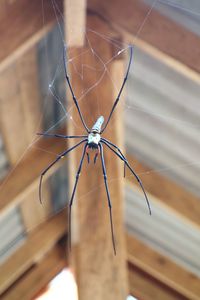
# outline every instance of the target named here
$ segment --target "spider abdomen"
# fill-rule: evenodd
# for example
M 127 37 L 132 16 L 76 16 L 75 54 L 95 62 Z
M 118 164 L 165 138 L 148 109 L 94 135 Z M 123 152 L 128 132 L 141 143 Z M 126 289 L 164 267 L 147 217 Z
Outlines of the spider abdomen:
M 102 125 L 104 121 L 104 117 L 102 116 L 100 116 L 95 123 L 92 128 L 92 132 L 95 132 L 100 133 Z

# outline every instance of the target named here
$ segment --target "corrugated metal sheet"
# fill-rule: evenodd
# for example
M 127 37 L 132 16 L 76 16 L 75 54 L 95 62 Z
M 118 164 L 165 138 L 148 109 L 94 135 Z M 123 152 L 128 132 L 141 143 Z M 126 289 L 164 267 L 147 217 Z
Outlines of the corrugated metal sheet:
M 68 194 L 69 193 L 68 188 L 67 168 L 67 163 L 64 163 L 62 167 L 50 177 L 50 184 L 52 192 L 52 199 L 53 211 L 56 213 L 61 210 L 67 206 Z
M 50 133 L 56 133 L 60 127 L 65 127 L 67 120 L 66 111 L 66 82 L 64 74 L 63 61 L 63 42 L 60 37 L 60 29 L 58 25 L 38 44 L 38 55 L 39 77 L 41 96 L 42 96 L 41 103 L 43 114 L 43 121 L 44 131 L 46 130 Z M 55 213 L 65 207 L 67 202 L 68 189 L 67 172 L 67 165 L 65 164 L 54 174 L 53 174 L 49 180 L 52 194 L 52 200 L 53 210 Z M 49 85 L 51 85 L 52 94 L 51 94 Z M 60 24 L 61 28 L 64 24 Z
M 148 210 L 143 195 L 136 192 L 128 186 L 126 188 L 126 208 L 125 213 L 126 225 L 130 233 L 135 235 L 151 247 L 169 257 L 176 262 L 197 275 L 200 276 L 200 232 L 184 222 L 176 216 L 168 211 L 165 210 L 157 204 L 151 201 L 152 212 L 152 216 L 148 215 Z
M 200 104 L 199 100 L 200 90 L 200 85 L 183 76 L 155 59 L 135 48 L 134 55 L 134 62 L 131 68 L 128 84 L 128 97 L 125 120 L 126 124 L 126 144 L 129 152 L 132 152 L 148 165 L 170 177 L 189 190 L 200 195 L 200 187 L 199 183 L 200 171 L 200 141 L 199 137 L 200 123 Z
M 199 100 L 200 90 L 200 85 L 192 81 L 188 78 L 171 69 L 166 65 L 136 48 L 134 54 L 134 61 L 131 67 L 127 88 L 127 102 L 125 112 L 125 138 L 127 151 L 135 156 L 157 172 L 166 176 L 174 180 L 180 185 L 198 195 L 200 195 L 200 141 L 199 137 L 200 127 L 200 104 Z M 149 245 L 199 276 L 200 276 L 200 232 L 181 220 L 176 215 L 153 203 L 152 208 L 153 213 L 151 217 L 149 216 L 145 201 L 143 197 L 128 187 L 126 189 L 126 225 L 130 232 Z
M 1 135 L 0 136 L 0 179 L 2 179 L 6 174 L 8 170 L 8 162 L 4 148 L 3 143 L 3 141 Z
M 200 1 L 198 0 L 158 0 L 155 5 L 154 8 L 155 9 L 175 22 L 186 28 L 190 31 L 196 33 L 194 34 L 200 35 Z M 149 5 L 153 5 L 154 1 L 155 0 L 144 0 L 142 1 Z
M 65 95 L 66 91 L 65 86 L 64 75 L 62 67 L 62 63 L 58 66 L 58 57 L 59 53 L 62 61 L 62 42 L 59 35 L 59 29 L 57 25 L 43 40 L 38 43 L 38 66 L 40 79 L 41 101 L 41 107 L 43 112 L 44 124 L 44 128 L 48 129 L 60 120 L 64 114 L 61 104 L 56 101 L 56 100 L 49 91 L 49 84 L 52 79 L 53 81 L 54 93 L 58 96 L 60 101 L 66 102 Z M 26 234 L 26 230 L 22 221 L 20 209 L 16 208 L 8 212 L 4 217 L 0 216 L 0 262 L 2 262 L 12 254 L 22 244 L 25 239 Z M 53 213 L 57 213 L 61 209 L 66 206 L 68 185 L 67 182 L 67 167 L 65 165 L 60 169 L 49 179 L 52 193 Z M 2 140 L 0 135 L 0 178 L 3 178 L 7 169 L 8 163 L 4 149 Z
M 26 237 L 26 235 L 24 231 L 24 225 L 22 220 L 20 210 L 17 208 L 13 208 L 15 209 L 10 210 L 2 217 L 0 219 L 0 263 L 4 262 L 24 241 Z
M 60 125 L 64 126 L 68 118 L 63 118 L 63 122 L 59 122 L 66 114 L 65 110 L 66 108 L 66 84 L 64 75 L 63 60 L 63 46 L 62 41 L 60 37 L 59 26 L 55 26 L 53 30 L 42 40 L 38 43 L 38 66 L 39 70 L 38 72 L 40 88 L 41 98 L 41 107 L 43 114 L 43 122 L 44 130 L 49 130 L 52 126 L 54 131 L 59 128 L 59 124 Z M 58 127 L 54 125 L 58 123 Z

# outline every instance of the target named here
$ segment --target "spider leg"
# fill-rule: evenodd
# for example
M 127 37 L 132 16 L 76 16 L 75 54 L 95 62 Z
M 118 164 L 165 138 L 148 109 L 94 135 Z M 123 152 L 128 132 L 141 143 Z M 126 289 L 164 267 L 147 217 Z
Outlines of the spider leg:
M 64 67 L 65 75 L 70 91 L 74 102 L 76 106 L 82 123 L 87 132 L 89 133 L 89 128 L 87 126 L 85 122 L 82 114 L 77 100 L 72 88 L 69 77 L 67 71 L 66 53 L 66 47 L 64 44 L 63 51 L 63 55 Z
M 62 158 L 71 151 L 77 147 L 84 142 L 88 141 L 86 140 L 88 139 L 85 139 L 81 141 L 72 147 L 58 155 L 58 157 L 43 171 L 40 176 L 39 189 L 39 198 L 41 205 L 42 203 L 42 183 L 43 177 L 50 168 L 55 164 Z
M 103 145 L 100 143 L 99 142 L 100 152 L 101 160 L 102 164 L 102 168 L 104 179 L 105 186 L 107 195 L 109 209 L 110 219 L 111 231 L 112 239 L 114 254 L 116 255 L 115 239 L 114 236 L 113 222 L 112 217 L 112 207 L 111 203 L 109 190 L 108 188 L 107 177 L 105 164 L 103 152 Z
M 143 186 L 142 182 L 139 177 L 135 172 L 130 166 L 128 162 L 125 157 L 120 154 L 109 145 L 110 141 L 109 143 L 104 140 L 102 140 L 103 145 L 104 144 L 120 158 L 126 165 L 135 177 L 137 180 L 142 190 L 145 197 L 146 202 L 149 210 L 149 214 L 151 215 L 151 209 L 149 201 L 147 195 Z
M 100 148 L 96 149 L 96 152 L 94 158 L 94 164 L 95 164 L 99 154 L 99 149 Z
M 123 158 L 126 160 L 125 156 L 124 156 L 119 147 L 114 144 L 108 140 L 104 138 L 101 138 L 101 141 L 105 141 L 106 142 L 110 145 L 116 148 Z M 126 164 L 124 161 L 124 179 L 126 175 Z
M 37 133 L 37 135 L 44 136 L 52 137 L 63 138 L 67 138 L 65 139 L 70 138 L 85 138 L 88 136 L 86 135 L 79 135 L 71 136 L 56 134 L 41 133 Z
M 90 163 L 90 157 L 88 152 L 89 148 L 87 144 L 86 151 L 86 152 L 88 164 Z
M 130 56 L 129 63 L 127 69 L 126 74 L 124 78 L 123 82 L 117 97 L 114 103 L 109 116 L 106 122 L 106 123 L 100 133 L 101 135 L 103 132 L 106 128 L 110 120 L 115 108 L 116 107 L 119 100 L 124 87 L 127 80 L 130 68 L 130 67 L 132 60 L 133 52 L 133 48 L 130 44 L 129 49 L 130 47 Z
M 87 142 L 84 147 L 80 162 L 78 170 L 76 176 L 76 178 L 72 194 L 69 204 L 69 221 L 68 219 L 69 225 L 68 223 L 69 229 L 69 249 L 71 249 L 71 210 L 74 198 L 75 193 L 77 186 L 79 178 L 81 171 L 84 158 L 86 152 L 87 144 Z

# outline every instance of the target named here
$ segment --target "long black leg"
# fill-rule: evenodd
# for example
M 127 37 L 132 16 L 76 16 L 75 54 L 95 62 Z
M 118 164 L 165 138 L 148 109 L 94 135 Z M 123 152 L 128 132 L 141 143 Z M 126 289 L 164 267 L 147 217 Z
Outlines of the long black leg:
M 41 204 L 42 202 L 42 183 L 43 177 L 50 168 L 62 158 L 71 151 L 77 147 L 84 142 L 88 141 L 86 140 L 88 139 L 85 139 L 81 141 L 72 147 L 58 155 L 58 157 L 43 171 L 40 176 L 39 191 L 39 198 Z
M 140 179 L 133 169 L 130 166 L 128 162 L 125 157 L 120 154 L 110 146 L 108 142 L 102 140 L 103 145 L 104 144 L 114 152 L 126 165 L 135 177 L 137 180 L 142 190 L 145 197 L 146 202 L 149 210 L 149 214 L 151 215 L 151 209 L 149 201 L 146 193 L 142 183 Z
M 125 156 L 124 156 L 119 147 L 114 144 L 108 140 L 104 138 L 101 138 L 101 141 L 105 141 L 106 142 L 110 145 L 116 148 L 123 158 L 126 160 Z M 126 170 L 126 165 L 124 161 L 124 178 L 126 174 L 126 171 L 125 173 Z
M 114 103 L 109 116 L 107 121 L 106 122 L 106 123 L 100 133 L 102 134 L 106 128 L 110 120 L 114 110 L 117 105 L 117 104 L 119 100 L 124 87 L 127 80 L 130 68 L 131 63 L 132 61 L 133 51 L 133 47 L 131 46 L 129 46 L 130 50 L 130 56 L 129 63 L 127 69 L 126 74 L 124 78 L 123 82 L 117 97 Z
M 83 116 L 80 110 L 80 108 L 78 104 L 78 102 L 74 94 L 70 81 L 67 71 L 66 53 L 66 48 L 64 45 L 63 50 L 63 56 L 64 66 L 65 76 L 70 89 L 70 91 L 72 95 L 73 100 L 76 106 L 81 120 L 84 127 L 89 134 L 89 129 L 86 124 L 84 120 Z
M 71 210 L 74 198 L 75 193 L 77 186 L 79 178 L 81 171 L 84 158 L 86 152 L 87 144 L 87 142 L 84 147 L 82 155 L 79 166 L 76 176 L 76 178 L 72 194 L 69 204 L 69 216 L 68 220 L 69 224 L 68 222 L 69 230 L 69 247 L 71 250 Z
M 81 135 L 69 136 L 57 134 L 40 133 L 37 133 L 37 135 L 51 137 L 64 138 L 68 139 L 66 138 L 85 138 L 88 136 L 86 135 Z
M 111 231 L 112 239 L 114 254 L 116 255 L 115 239 L 114 236 L 113 222 L 112 217 L 112 207 L 110 197 L 110 195 L 107 182 L 107 177 L 105 164 L 103 152 L 103 147 L 101 143 L 99 143 L 101 159 L 102 164 L 102 168 L 104 179 L 105 186 L 107 195 L 109 210 L 110 217 Z

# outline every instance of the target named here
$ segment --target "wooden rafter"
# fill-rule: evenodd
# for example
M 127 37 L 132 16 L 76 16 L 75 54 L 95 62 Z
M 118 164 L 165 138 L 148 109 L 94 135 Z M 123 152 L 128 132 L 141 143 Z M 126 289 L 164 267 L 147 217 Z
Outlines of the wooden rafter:
M 15 299 L 13 295 L 24 293 L 24 299 L 29 299 L 31 293 L 35 293 L 40 289 L 63 268 L 66 263 L 64 249 L 62 258 L 57 256 L 58 251 L 53 249 L 52 244 L 60 238 L 65 233 L 66 225 L 65 214 L 62 214 L 47 222 L 30 235 L 29 239 L 23 247 L 3 266 L 0 277 L 6 279 L 2 281 L 1 292 L 7 290 L 2 295 L 3 299 Z M 129 290 L 133 295 L 147 299 L 164 299 L 168 300 L 179 299 L 186 299 L 197 300 L 199 295 L 200 279 L 170 260 L 170 259 L 152 249 L 134 237 L 126 234 L 127 248 L 127 259 L 129 275 Z M 26 255 L 21 255 L 21 259 L 17 258 L 23 250 Z M 20 273 L 21 279 L 15 283 Z M 36 263 L 36 268 L 29 268 Z M 48 261 L 48 268 L 51 272 L 46 271 Z M 40 278 L 43 273 L 42 281 L 36 278 Z M 30 287 L 34 281 L 35 283 L 30 290 Z M 52 248 L 49 254 L 45 254 Z M 21 275 L 26 272 L 26 276 Z M 12 288 L 9 287 L 12 282 Z M 44 255 L 44 259 L 40 260 Z M 24 285 L 27 281 L 28 285 Z M 40 264 L 37 266 L 37 261 Z
M 185 270 L 179 268 L 169 260 L 164 259 L 165 263 L 164 262 L 165 269 L 160 262 L 162 255 L 154 252 L 133 237 L 132 242 L 129 238 L 128 247 L 128 261 L 133 263 L 138 268 L 148 273 L 150 277 L 160 281 L 170 288 L 184 295 L 198 295 L 199 279 Z M 186 220 L 191 220 L 191 224 L 199 227 L 198 211 L 199 207 L 197 198 L 177 185 L 159 174 L 151 172 L 148 176 L 141 177 L 147 191 L 166 206 L 168 206 L 180 215 Z M 16 205 L 23 197 L 24 193 L 27 194 L 29 190 L 38 189 L 38 177 L 41 167 L 35 163 L 36 157 L 38 157 L 38 153 L 43 166 L 47 165 L 53 158 L 45 152 L 38 151 L 36 144 L 36 148 L 29 152 L 29 156 L 26 157 L 28 163 L 23 163 L 14 171 L 13 178 L 9 179 L 7 184 L 12 184 L 9 186 L 18 186 L 19 191 L 13 190 L 11 187 L 5 190 L 5 196 L 2 188 L 1 197 L 2 195 L 1 201 L 7 198 L 8 202 L 4 202 L 3 211 L 7 209 L 11 205 Z M 16 270 L 16 273 L 6 265 L 3 273 L 8 275 L 6 279 L 1 282 L 7 286 L 16 279 L 20 273 L 25 271 L 23 266 L 27 263 L 24 255 L 18 254 L 21 255 L 21 261 L 11 260 L 17 262 L 17 266 L 12 263 L 14 269 Z M 43 140 L 42 147 L 56 153 L 61 152 L 64 146 L 60 140 L 55 140 L 55 143 L 47 139 Z M 54 241 L 55 237 L 52 233 L 53 227 L 54 227 L 61 237 L 64 233 L 67 227 L 66 214 L 64 213 L 61 224 L 62 230 L 57 228 L 59 222 L 55 221 L 54 225 L 51 225 L 50 235 Z M 128 156 L 130 162 L 137 166 L 136 171 L 139 173 L 143 173 L 147 174 L 150 170 L 146 167 L 143 166 L 132 157 Z M 22 174 L 30 174 L 31 176 L 24 181 L 20 181 L 22 185 L 21 187 L 17 184 L 18 180 Z M 48 230 L 46 226 L 50 226 L 44 224 L 44 229 L 40 228 L 35 232 L 41 236 L 43 231 L 45 236 L 47 235 Z M 173 278 L 173 273 L 177 274 L 181 271 L 182 277 Z M 162 194 L 159 194 L 158 183 L 162 186 Z M 192 282 L 186 286 L 184 282 L 188 280 Z M 9 278 L 10 274 L 18 274 L 14 277 Z M 19 263 L 22 270 L 18 273 Z M 38 249 L 41 247 L 37 241 Z M 89 238 L 88 243 L 93 243 Z M 18 253 L 22 253 L 21 247 Z M 36 252 L 35 257 L 39 256 Z M 17 195 L 13 195 L 15 191 Z M 188 211 L 187 207 L 191 207 Z M 4 266 L 0 269 L 4 270 Z M 46 177 L 50 176 L 51 172 Z M 132 180 L 130 185 L 133 185 Z M 57 220 L 60 220 L 60 215 Z M 85 207 L 85 200 L 83 204 Z M 185 200 L 187 204 L 184 205 Z M 149 253 L 145 255 L 146 251 Z M 58 168 L 59 164 L 55 167 Z M 12 195 L 9 196 L 11 191 Z M 30 255 L 34 258 L 33 254 Z M 27 266 L 30 266 L 30 262 Z M 12 271 L 9 273 L 8 270 Z M 30 240 L 32 239 L 30 235 Z
M 5 11 L 10 13 L 8 18 L 7 12 L 0 19 L 1 36 L 0 59 L 0 72 L 7 67 L 19 57 L 28 49 L 38 42 L 52 27 L 55 23 L 56 17 L 54 13 L 53 9 L 48 0 L 44 0 L 43 3 L 39 0 L 32 1 L 21 0 L 17 1 L 8 3 Z M 62 0 L 56 1 L 60 8 L 62 8 Z M 42 12 L 42 3 L 44 8 Z
M 169 206 L 173 211 L 181 216 L 186 220 L 188 220 L 195 226 L 199 227 L 199 219 L 198 215 L 199 207 L 199 200 L 195 196 L 184 190 L 174 183 L 159 174 L 153 172 L 141 178 L 147 191 L 151 194 L 166 207 Z M 1 209 L 6 211 L 7 208 L 16 205 L 23 197 L 24 193 L 27 194 L 31 190 L 38 187 L 38 176 L 42 167 L 36 164 L 34 164 L 39 153 L 40 160 L 44 167 L 46 165 L 53 159 L 45 152 L 38 151 L 36 144 L 36 148 L 29 152 L 29 154 L 23 163 L 18 166 L 10 179 L 7 183 L 10 187 L 7 187 L 4 195 L 4 188 L 2 188 L 1 199 L 0 203 L 4 203 Z M 61 141 L 55 140 L 55 143 L 47 139 L 43 141 L 42 145 L 38 146 L 56 153 L 61 152 L 64 146 Z M 129 162 L 137 166 L 136 171 L 139 173 L 143 173 L 148 174 L 149 168 L 145 167 L 137 162 L 136 164 L 136 159 L 128 155 Z M 22 174 L 30 174 L 30 178 L 24 177 L 28 180 L 20 180 L 22 186 L 16 183 Z M 158 182 L 163 187 L 161 195 L 157 187 L 158 187 Z M 46 174 L 46 178 L 48 178 L 52 172 Z M 15 190 L 10 186 L 15 186 L 19 188 Z M 191 207 L 188 211 L 187 207 Z M 65 225 L 67 226 L 65 217 Z M 130 185 L 133 185 L 132 180 Z M 58 168 L 59 164 L 55 167 Z
M 163 206 L 168 209 L 172 210 L 174 214 L 176 214 L 180 217 L 186 222 L 188 222 L 193 226 L 200 229 L 200 211 L 199 198 L 188 191 L 187 191 L 171 180 L 152 170 L 152 169 L 137 161 L 133 155 L 127 155 L 129 161 L 131 165 L 136 165 L 135 171 L 141 174 L 145 174 L 145 176 L 140 175 L 144 185 L 147 192 L 154 197 L 156 202 L 157 200 Z M 130 182 L 130 176 L 128 180 L 132 185 L 132 179 Z
M 127 0 L 123 1 L 119 0 L 104 1 L 94 0 L 88 0 L 88 8 L 94 13 L 100 16 L 125 36 L 128 41 L 141 47 L 146 51 L 174 67 L 181 72 L 195 80 L 200 82 L 199 76 L 200 68 L 199 60 L 200 52 L 200 40 L 198 36 L 158 12 L 154 9 L 152 10 L 138 36 L 138 41 L 136 41 L 135 37 L 150 9 L 150 7 L 138 0 Z
M 139 299 L 152 300 L 183 300 L 187 300 L 189 299 L 173 291 L 166 286 L 162 284 L 161 284 L 151 276 L 150 276 L 145 272 L 135 266 L 128 264 L 129 280 L 129 286 L 130 288 L 129 293 Z
M 1 300 L 18 300 L 25 299 L 23 300 L 33 299 L 36 295 L 42 289 L 60 272 L 66 267 L 65 250 L 58 245 L 49 250 L 48 254 L 47 252 L 39 263 L 34 265 L 30 270 L 26 272 L 26 275 L 21 277 L 16 283 L 1 296 Z
M 39 261 L 57 242 L 66 232 L 67 228 L 66 219 L 66 213 L 64 210 L 63 212 L 45 222 L 39 227 L 29 234 L 25 243 L 1 266 L 0 271 L 0 295 L 12 284 L 21 276 L 33 265 Z
M 154 251 L 136 239 L 128 236 L 128 252 L 127 256 L 129 275 L 130 291 L 137 296 L 146 299 L 172 300 L 179 299 L 198 299 L 199 291 L 199 279 L 192 274 L 181 268 L 165 257 Z M 0 53 L 0 71 L 9 66 L 14 60 L 22 55 L 28 48 L 33 46 L 54 24 L 55 16 L 48 1 L 44 0 L 45 26 L 42 22 L 41 9 L 41 0 L 28 2 L 23 0 L 14 1 L 8 18 L 4 18 L 0 11 L 1 44 Z M 166 57 L 173 57 L 170 63 L 179 62 L 184 66 L 183 73 L 191 71 L 191 78 L 199 80 L 200 66 L 196 63 L 199 59 L 199 40 L 193 33 L 187 34 L 187 31 L 167 18 L 162 16 L 158 12 L 153 11 L 146 25 L 141 32 L 137 45 L 155 56 L 159 53 L 161 59 L 169 59 Z M 57 140 L 47 140 L 35 145 L 27 154 L 17 167 L 10 175 L 1 188 L 0 203 L 0 210 L 2 214 L 9 208 L 15 206 L 25 198 L 31 191 L 37 190 L 39 175 L 42 169 L 52 161 L 52 156 L 38 149 L 37 146 L 55 153 L 61 152 L 66 145 Z M 65 234 L 67 226 L 65 212 L 54 219 L 47 222 L 33 233 L 29 235 L 27 242 L 1 267 L 1 292 L 8 288 L 13 283 L 48 251 L 52 248 L 59 238 Z M 138 173 L 146 172 L 143 180 L 145 187 L 150 194 L 154 195 L 157 200 L 168 208 L 199 229 L 200 223 L 200 214 L 199 199 L 159 174 L 153 173 L 147 174 L 150 170 L 138 163 Z M 123 1 L 100 1 L 90 0 L 89 9 L 99 14 L 106 19 L 130 41 L 134 41 L 134 37 L 149 8 L 140 2 L 127 0 Z M 51 251 L 48 257 L 44 258 L 41 263 L 28 271 L 27 276 L 17 283 L 5 294 L 3 299 L 14 299 L 17 291 L 29 299 L 37 290 L 47 283 L 65 264 L 64 258 L 60 256 L 60 251 L 56 248 Z M 90 205 L 96 206 L 91 196 L 91 202 L 84 203 L 80 215 L 84 220 L 84 226 L 80 229 L 87 234 L 85 243 L 79 245 L 81 249 L 75 250 L 78 258 L 78 266 L 90 276 L 94 276 L 93 270 L 89 270 L 84 263 L 88 257 L 89 262 L 95 261 L 96 255 L 92 261 L 92 256 L 83 251 L 90 243 L 93 247 L 102 234 L 100 231 L 95 232 L 96 237 L 92 235 L 92 225 L 87 233 L 88 225 L 87 220 L 91 215 Z M 102 216 L 107 216 L 107 211 L 98 206 L 101 210 L 96 209 L 98 218 L 98 226 L 102 225 Z M 124 251 L 121 230 L 117 229 L 118 248 Z M 119 204 L 119 211 L 115 210 L 113 214 L 121 226 L 121 208 Z M 38 283 L 33 290 L 23 288 L 31 286 L 34 281 L 41 277 L 46 279 Z M 46 266 L 52 266 L 53 271 L 49 277 L 45 277 Z M 61 164 L 57 164 L 45 177 L 45 181 Z M 115 187 L 115 191 L 111 192 L 112 198 L 117 198 L 119 190 Z M 90 180 L 84 179 L 84 184 L 92 184 L 92 173 L 90 173 Z M 105 84 L 104 92 L 109 96 L 112 92 Z M 123 266 L 124 255 L 118 254 L 118 259 Z M 96 253 L 103 253 L 102 242 Z M 105 288 L 106 282 L 98 281 L 98 285 Z M 157 188 L 158 182 L 163 188 L 161 193 Z M 120 74 L 121 67 L 112 75 Z M 85 116 L 95 109 L 91 106 L 91 111 L 85 112 Z M 16 21 L 10 26 L 10 18 Z M 102 172 L 98 166 L 94 172 Z M 113 67 L 114 69 L 119 62 L 114 62 Z M 80 189 L 80 195 L 86 191 Z M 102 268 L 103 272 L 107 272 L 107 268 Z M 5 0 L 2 7 L 5 11 Z M 132 162 L 133 158 L 129 156 L 129 161 Z M 102 192 L 102 198 L 107 197 Z M 116 138 L 112 131 L 112 138 Z M 84 232 L 81 239 L 85 239 Z M 59 268 L 54 267 L 57 262 Z M 105 226 L 108 230 L 108 221 Z M 106 235 L 106 240 L 111 238 Z M 107 162 L 111 157 L 107 156 Z M 99 261 L 100 267 L 103 262 Z M 113 172 L 118 171 L 117 167 Z M 22 9 L 25 13 L 21 14 Z M 94 265 L 98 268 L 98 264 Z
M 18 58 L 18 60 L 0 74 L 0 88 L 1 92 L 0 109 L 0 117 L 1 135 L 3 140 L 6 153 L 11 169 L 20 159 L 26 149 L 26 151 L 35 137 L 36 125 L 37 123 L 37 130 L 41 132 L 42 122 L 37 121 L 41 120 L 40 103 L 40 97 L 38 80 L 37 47 L 34 47 Z M 35 192 L 29 194 L 28 201 L 24 201 L 21 206 L 23 217 L 24 215 L 25 226 L 29 229 L 36 226 L 36 224 L 41 222 L 49 213 L 51 209 L 50 194 L 47 182 L 43 187 L 43 191 L 46 196 L 45 206 L 43 210 L 39 209 L 39 206 L 35 199 L 37 197 Z
M 134 289 L 137 283 L 137 279 L 134 283 L 134 274 L 136 270 L 140 270 L 137 276 L 140 274 L 146 274 L 146 277 L 150 279 L 148 284 L 151 285 L 151 281 L 157 282 L 153 287 L 159 286 L 158 290 L 163 291 L 167 289 L 169 290 L 167 292 L 169 299 L 173 299 L 176 294 L 177 299 L 184 299 L 198 300 L 200 292 L 200 278 L 191 273 L 178 265 L 163 255 L 152 249 L 143 243 L 133 236 L 127 235 L 127 246 L 128 251 L 127 255 L 127 259 L 129 263 L 129 273 L 131 273 L 130 278 L 132 285 L 130 285 L 130 289 Z M 143 288 L 137 292 L 139 297 L 143 297 L 144 290 L 148 295 L 147 299 L 151 299 L 150 296 L 150 290 Z M 158 292 L 157 295 L 154 299 L 164 299 Z
M 47 165 L 51 163 L 54 156 L 50 155 L 40 149 L 45 149 L 46 151 L 50 151 L 50 153 L 60 153 L 65 149 L 66 145 L 64 141 L 60 141 L 59 144 L 57 139 L 45 139 L 40 141 L 25 152 L 23 157 L 18 163 L 13 170 L 2 184 L 1 188 L 0 201 L 0 211 L 1 215 L 9 209 L 16 206 L 17 204 L 22 202 L 29 194 L 31 192 L 35 189 L 38 189 L 39 177 L 42 171 Z M 58 163 L 44 176 L 44 181 L 61 165 Z

